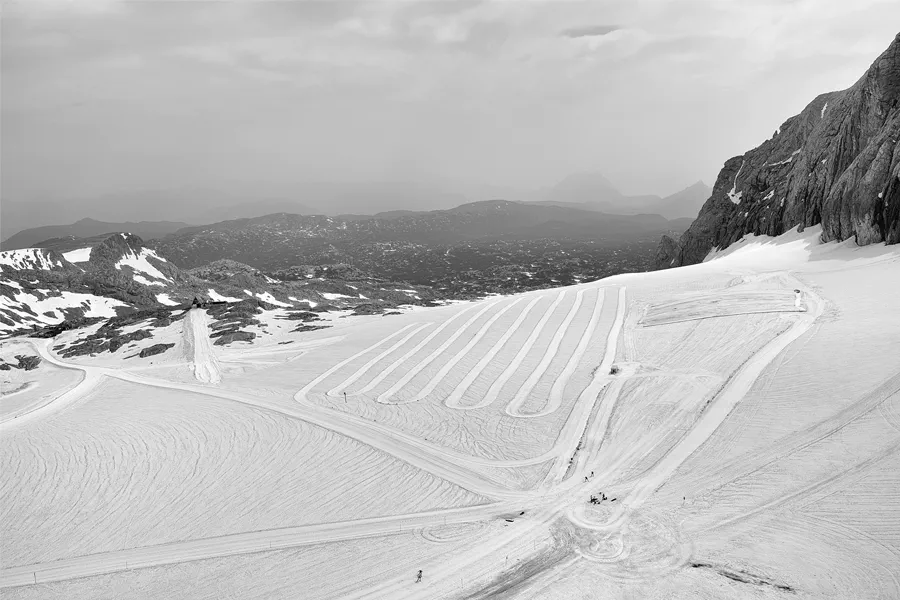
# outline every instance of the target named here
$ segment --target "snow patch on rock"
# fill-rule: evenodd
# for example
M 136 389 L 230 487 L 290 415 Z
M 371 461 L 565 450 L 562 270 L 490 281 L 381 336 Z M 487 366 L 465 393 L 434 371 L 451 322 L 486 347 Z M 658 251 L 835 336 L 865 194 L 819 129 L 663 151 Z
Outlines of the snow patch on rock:
M 265 292 L 261 293 L 257 293 L 256 297 L 263 301 L 277 306 L 286 307 L 290 307 L 291 305 L 287 303 L 282 302 L 278 300 L 269 292 Z
M 208 295 L 210 300 L 218 302 L 238 302 L 242 299 L 233 297 L 221 295 L 213 289 L 211 287 L 208 291 Z
M 168 294 L 164 293 L 156 294 L 156 300 L 160 303 L 167 306 L 177 306 L 179 303 L 172 300 Z
M 165 284 L 161 282 L 156 281 L 152 281 L 138 274 L 134 274 L 133 278 L 135 282 L 142 284 L 146 286 L 164 286 Z
M 148 261 L 149 257 L 163 262 L 167 262 L 160 257 L 152 249 L 144 248 L 138 253 L 130 252 L 124 255 L 115 265 L 116 269 L 121 270 L 122 266 L 130 266 L 134 271 L 139 271 L 155 279 L 160 279 L 170 282 L 172 281 Z
M 735 204 L 739 204 L 741 200 L 742 192 L 736 191 L 737 180 L 740 174 L 746 163 L 746 161 L 744 161 L 735 176 L 732 189 L 727 193 L 728 198 Z
M 299 302 L 297 303 L 303 302 L 308 303 L 311 308 L 315 308 L 318 304 L 317 302 L 311 300 L 303 299 L 299 299 L 293 296 L 289 296 L 288 299 L 294 302 Z
M 87 247 L 63 253 L 63 257 L 70 263 L 77 263 L 89 261 L 92 249 L 91 247 Z

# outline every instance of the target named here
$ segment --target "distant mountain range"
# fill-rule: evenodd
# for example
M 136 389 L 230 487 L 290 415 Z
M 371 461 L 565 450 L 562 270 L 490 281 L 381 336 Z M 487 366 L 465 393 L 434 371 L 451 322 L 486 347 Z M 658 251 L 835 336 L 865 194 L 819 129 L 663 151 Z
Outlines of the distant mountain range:
M 701 262 L 714 248 L 724 249 L 748 234 L 779 235 L 795 227 L 802 228 L 822 224 L 822 241 L 853 239 L 859 245 L 884 242 L 890 244 L 900 243 L 900 37 L 899 33 L 890 46 L 851 88 L 818 96 L 799 114 L 786 120 L 768 141 L 742 155 L 728 159 L 719 174 L 713 192 L 688 230 L 680 237 L 667 236 L 661 240 L 655 264 L 662 269 Z
M 146 239 L 154 239 L 172 232 L 168 223 L 156 223 L 159 216 L 164 215 L 178 226 L 206 224 L 278 213 L 313 215 L 353 215 L 366 216 L 447 210 L 470 202 L 497 198 L 571 207 L 614 214 L 658 214 L 666 218 L 694 217 L 703 201 L 709 196 L 709 190 L 701 182 L 669 197 L 624 195 L 599 173 L 583 173 L 570 176 L 549 190 L 527 191 L 480 186 L 455 186 L 451 183 L 379 182 L 357 183 L 300 183 L 281 196 L 262 195 L 250 188 L 238 188 L 226 194 L 202 189 L 177 191 L 167 190 L 137 192 L 66 202 L 38 201 L 25 202 L 3 199 L 0 229 L 4 249 L 22 248 L 56 237 L 84 237 L 117 231 L 131 231 Z M 86 214 L 103 220 L 84 219 Z
M 564 206 L 621 215 L 648 214 L 657 214 L 669 219 L 695 217 L 700 208 L 709 197 L 712 190 L 704 182 L 699 181 L 685 189 L 666 197 L 652 195 L 627 196 L 618 191 L 605 177 L 598 173 L 580 173 L 568 177 L 552 188 L 543 192 L 537 204 Z
M 324 264 L 350 261 L 385 244 L 416 244 L 429 247 L 498 240 L 515 241 L 553 240 L 557 242 L 589 241 L 594 244 L 609 247 L 661 232 L 683 230 L 687 223 L 670 221 L 658 215 L 611 215 L 579 208 L 493 200 L 471 203 L 443 211 L 396 212 L 368 217 L 353 216 L 345 217 L 309 216 L 281 213 L 250 219 L 239 219 L 198 227 L 186 228 L 173 235 L 150 243 L 161 255 L 181 267 L 194 267 L 222 258 L 232 259 L 265 270 L 286 268 L 298 264 Z
M 159 222 L 131 222 L 117 223 L 101 222 L 87 217 L 69 225 L 62 225 L 46 226 L 23 230 L 13 235 L 0 244 L 0 250 L 9 250 L 33 247 L 51 239 L 55 240 L 54 245 L 58 247 L 63 239 L 69 238 L 77 245 L 79 239 L 117 232 L 130 232 L 144 239 L 153 239 L 163 237 L 180 229 L 188 227 L 188 223 L 163 221 Z

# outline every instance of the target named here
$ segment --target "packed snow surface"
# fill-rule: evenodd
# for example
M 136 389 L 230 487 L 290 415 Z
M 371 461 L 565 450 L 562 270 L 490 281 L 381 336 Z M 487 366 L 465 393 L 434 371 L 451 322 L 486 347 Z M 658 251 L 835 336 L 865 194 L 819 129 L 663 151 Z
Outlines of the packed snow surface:
M 263 312 L 254 343 L 216 347 L 212 318 L 198 308 L 156 335 L 177 345 L 158 357 L 59 359 L 46 339 L 28 342 L 54 371 L 38 400 L 29 397 L 9 409 L 18 417 L 0 421 L 0 585 L 4 598 L 297 598 L 405 598 L 651 598 L 899 598 L 900 512 L 900 316 L 893 302 L 900 293 L 900 248 L 818 242 L 819 227 L 772 238 L 751 235 L 693 266 L 659 272 L 621 275 L 586 284 L 416 310 L 386 317 L 326 314 L 331 328 L 296 333 L 285 309 Z
M 63 253 L 63 257 L 70 263 L 77 263 L 89 261 L 92 249 L 91 247 L 87 247 Z
M 62 263 L 57 260 L 55 261 L 47 257 L 44 250 L 36 248 L 28 248 L 0 252 L 0 265 L 5 265 L 17 270 L 24 270 L 28 269 L 41 270 L 49 270 L 55 267 L 61 267 Z
M 333 300 L 345 298 L 354 298 L 351 296 L 338 293 L 326 293 L 328 292 L 322 294 L 323 297 L 328 300 Z

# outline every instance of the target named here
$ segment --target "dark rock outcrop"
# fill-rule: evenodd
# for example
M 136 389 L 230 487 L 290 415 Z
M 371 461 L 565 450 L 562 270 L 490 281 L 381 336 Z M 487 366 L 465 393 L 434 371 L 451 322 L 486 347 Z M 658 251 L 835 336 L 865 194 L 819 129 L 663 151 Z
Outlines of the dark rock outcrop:
M 18 368 L 27 371 L 37 369 L 41 362 L 41 357 L 33 355 L 15 355 L 18 362 Z
M 41 359 L 39 356 L 29 355 L 16 355 L 17 364 L 7 363 L 0 358 L 0 370 L 8 371 L 14 368 L 28 371 L 36 369 L 41 364 Z
M 854 85 L 846 90 L 819 95 L 798 115 L 787 120 L 768 141 L 743 155 L 729 159 L 719 174 L 711 196 L 702 207 L 697 218 L 679 240 L 664 236 L 658 248 L 655 265 L 659 269 L 701 262 L 713 248 L 723 249 L 747 234 L 779 235 L 795 227 L 803 228 L 821 224 L 823 241 L 854 239 L 860 245 L 882 242 L 893 244 L 900 242 L 900 37 L 899 33 L 889 47 Z
M 174 343 L 159 343 L 148 347 L 141 350 L 139 356 L 142 358 L 144 358 L 160 354 L 166 351 L 175 345 Z
M 216 345 L 226 345 L 236 341 L 240 341 L 251 342 L 256 336 L 254 332 L 236 331 L 232 332 L 220 336 L 214 343 Z

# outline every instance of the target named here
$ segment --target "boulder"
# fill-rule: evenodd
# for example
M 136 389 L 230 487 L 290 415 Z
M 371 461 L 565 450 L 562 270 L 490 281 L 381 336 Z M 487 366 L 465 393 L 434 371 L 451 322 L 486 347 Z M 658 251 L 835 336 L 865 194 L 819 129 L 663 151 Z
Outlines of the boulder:
M 144 358 L 160 354 L 166 351 L 175 345 L 174 343 L 159 343 L 148 347 L 141 350 L 139 356 L 142 358 Z
M 256 336 L 254 332 L 234 331 L 220 336 L 214 343 L 216 345 L 226 345 L 236 341 L 251 342 Z
M 15 355 L 18 362 L 17 368 L 27 371 L 37 369 L 42 359 L 38 356 Z

